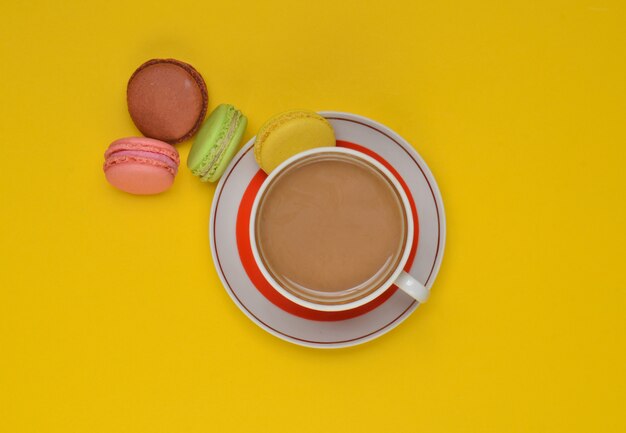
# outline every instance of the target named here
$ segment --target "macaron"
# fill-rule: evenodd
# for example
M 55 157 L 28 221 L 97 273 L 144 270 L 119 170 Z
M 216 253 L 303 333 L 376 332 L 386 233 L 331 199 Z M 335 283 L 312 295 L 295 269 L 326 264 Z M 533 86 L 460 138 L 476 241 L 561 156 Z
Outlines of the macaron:
M 119 189 L 128 193 L 140 195 L 157 194 L 165 191 L 171 187 L 177 173 L 180 161 L 178 151 L 170 144 L 157 140 L 144 137 L 129 137 L 116 140 L 111 143 L 105 154 L 105 162 L 103 168 L 106 178 L 110 184 Z
M 297 153 L 317 147 L 336 146 L 335 137 L 333 128 L 325 118 L 314 112 L 305 110 L 294 110 L 278 114 L 269 119 L 260 129 L 255 139 L 254 150 L 255 158 L 260 167 L 268 174 L 281 163 Z
M 208 96 L 206 85 L 201 75 L 190 64 L 174 59 L 152 59 L 141 65 L 130 77 L 127 87 L 127 102 L 130 115 L 134 123 L 144 136 L 174 144 L 184 141 L 193 136 L 199 128 L 207 112 Z
M 194 141 L 187 160 L 187 166 L 193 174 L 205 182 L 214 182 L 219 179 L 235 154 L 241 141 L 247 125 L 247 117 L 232 105 L 222 103 L 212 112 L 200 129 Z

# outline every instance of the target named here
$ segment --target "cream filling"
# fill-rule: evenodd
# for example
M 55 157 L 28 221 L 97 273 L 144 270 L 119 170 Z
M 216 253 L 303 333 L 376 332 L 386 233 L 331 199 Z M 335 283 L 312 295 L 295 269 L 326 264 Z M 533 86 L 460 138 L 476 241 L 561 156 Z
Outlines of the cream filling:
M 226 134 L 222 139 L 218 141 L 217 148 L 218 146 L 217 152 L 213 158 L 208 165 L 205 165 L 206 168 L 200 172 L 199 176 L 204 180 L 208 180 L 215 165 L 219 160 L 226 149 L 232 138 L 238 125 L 241 114 L 238 110 L 236 110 L 230 124 L 229 128 Z

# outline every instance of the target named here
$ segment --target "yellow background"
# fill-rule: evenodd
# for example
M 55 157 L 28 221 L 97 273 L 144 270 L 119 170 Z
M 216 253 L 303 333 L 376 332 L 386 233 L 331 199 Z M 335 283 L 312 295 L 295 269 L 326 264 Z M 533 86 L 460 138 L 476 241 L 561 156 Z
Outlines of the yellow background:
M 355 431 L 488 432 L 626 432 L 626 208 L 626 5 L 619 0 L 412 2 L 317 1 L 195 2 L 160 2 L 3 2 L 0 8 L 0 189 L 0 432 L 7 432 L 340 432 Z M 125 85 L 134 68 L 151 57 L 172 56 L 196 65 L 208 83 L 211 109 L 223 102 L 235 103 L 250 117 L 246 140 L 274 113 L 295 107 L 346 111 L 368 116 L 390 126 L 410 141 L 429 164 L 441 187 L 448 218 L 448 241 L 442 268 L 429 302 L 392 333 L 365 345 L 338 351 L 311 350 L 283 342 L 254 325 L 236 307 L 223 289 L 211 262 L 207 228 L 214 185 L 201 184 L 184 167 L 168 194 L 141 198 L 120 193 L 106 184 L 101 169 L 104 149 L 115 138 L 138 134 L 126 112 Z M 184 163 L 191 143 L 178 145 Z

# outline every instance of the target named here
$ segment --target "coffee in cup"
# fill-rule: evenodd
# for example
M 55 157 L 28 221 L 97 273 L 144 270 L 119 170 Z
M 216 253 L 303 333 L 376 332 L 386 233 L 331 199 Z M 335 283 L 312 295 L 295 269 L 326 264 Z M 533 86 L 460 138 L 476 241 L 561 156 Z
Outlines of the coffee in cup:
M 408 257 L 412 241 L 413 223 L 407 197 L 398 182 L 386 168 L 373 159 L 359 152 L 342 148 L 318 148 L 294 156 L 277 168 L 266 180 L 255 201 L 250 227 L 254 254 L 261 270 L 271 284 L 288 298 L 304 306 L 325 311 L 336 311 L 354 308 L 378 296 L 401 277 L 412 280 L 422 289 L 420 297 L 425 300 L 426 289 L 406 274 L 400 275 Z

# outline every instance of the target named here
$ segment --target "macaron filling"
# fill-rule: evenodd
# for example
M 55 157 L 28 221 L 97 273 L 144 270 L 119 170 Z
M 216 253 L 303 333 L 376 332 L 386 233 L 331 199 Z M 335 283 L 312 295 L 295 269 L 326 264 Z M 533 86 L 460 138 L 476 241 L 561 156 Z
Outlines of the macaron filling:
M 218 137 L 216 149 L 205 156 L 197 169 L 193 170 L 193 174 L 201 178 L 201 180 L 206 181 L 213 175 L 219 164 L 220 159 L 230 143 L 236 131 L 242 116 L 241 111 L 231 108 L 229 115 L 230 119 L 228 129 L 221 133 L 221 137 Z
M 165 143 L 161 143 L 161 145 L 149 144 L 142 142 L 138 142 L 138 140 L 128 141 L 121 139 L 112 143 L 105 153 L 105 158 L 108 158 L 114 154 L 123 151 L 141 151 L 148 152 L 152 154 L 158 154 L 163 155 L 169 158 L 178 166 L 180 162 L 180 159 L 177 151 L 171 146 Z M 152 139 L 144 139 L 144 141 L 150 140 Z
M 160 153 L 136 150 L 120 150 L 108 155 L 104 167 L 105 171 L 110 166 L 126 162 L 136 162 L 162 166 L 167 169 L 171 174 L 176 175 L 178 168 L 178 164 L 170 157 Z

